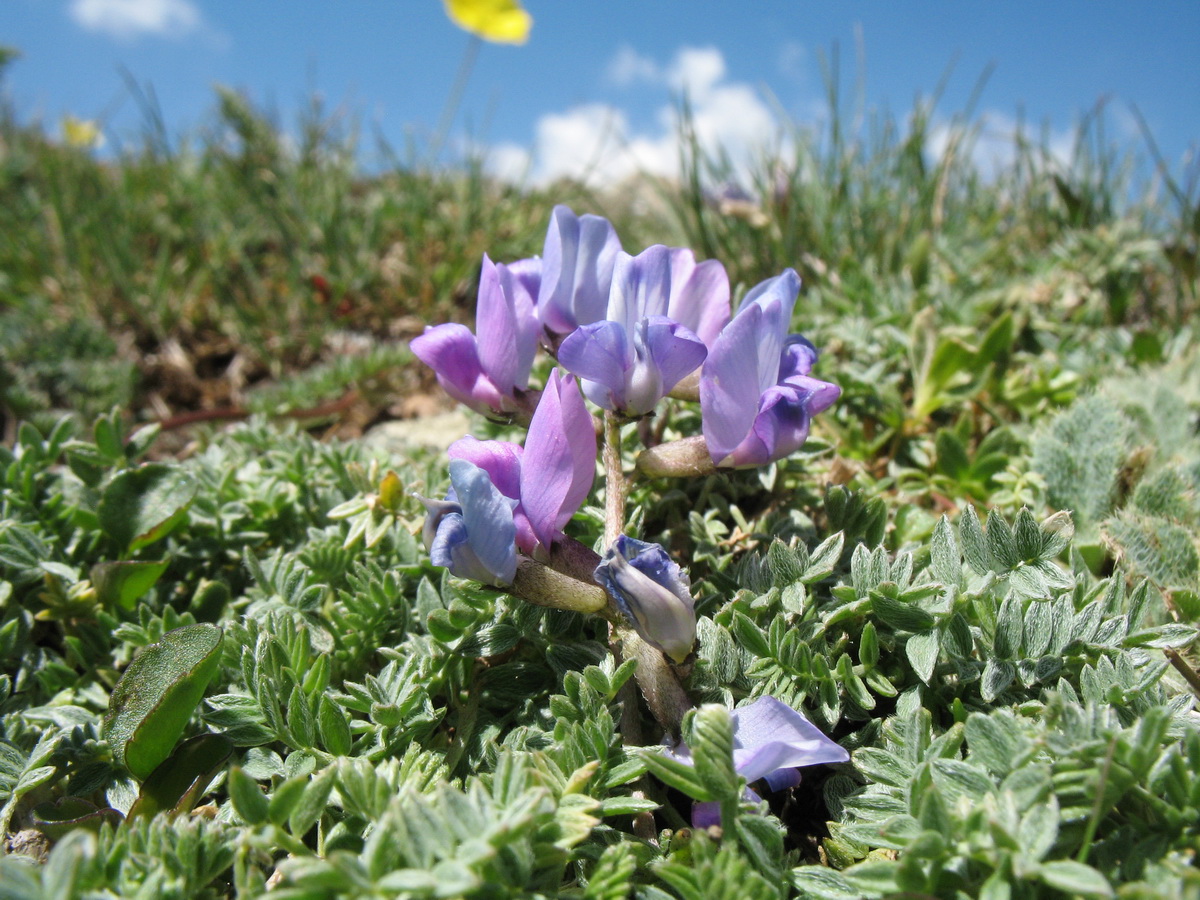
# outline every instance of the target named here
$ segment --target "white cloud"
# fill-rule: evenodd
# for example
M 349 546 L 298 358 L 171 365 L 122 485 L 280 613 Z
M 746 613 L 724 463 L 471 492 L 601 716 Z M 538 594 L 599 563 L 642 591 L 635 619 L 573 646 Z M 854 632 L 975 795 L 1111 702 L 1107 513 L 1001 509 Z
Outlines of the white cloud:
M 804 45 L 797 41 L 786 41 L 782 46 L 777 59 L 777 68 L 780 74 L 793 79 L 802 80 L 805 74 L 805 70 L 808 60 L 808 54 Z
M 650 58 L 640 55 L 634 48 L 627 44 L 622 44 L 609 64 L 606 73 L 608 81 L 619 87 L 627 87 L 641 83 L 653 83 L 662 79 L 658 65 Z
M 1074 155 L 1075 133 L 1068 129 L 1042 129 L 1032 134 L 1028 125 L 1003 112 L 988 110 L 981 114 L 973 127 L 974 134 L 964 140 L 963 125 L 942 123 L 934 125 L 930 130 L 925 149 L 933 159 L 940 159 L 948 150 L 952 142 L 965 144 L 971 164 L 984 179 L 993 180 L 1014 165 L 1023 146 L 1031 149 L 1035 160 L 1040 163 L 1047 160 L 1058 166 L 1067 167 Z
M 669 87 L 676 91 L 685 92 L 696 102 L 701 102 L 726 75 L 726 64 L 720 51 L 714 47 L 698 48 L 685 47 L 680 50 L 666 73 L 666 80 Z
M 100 32 L 117 38 L 128 39 L 143 35 L 178 36 L 198 29 L 202 25 L 200 13 L 190 0 L 73 0 L 68 11 L 76 23 L 87 30 Z
M 608 81 L 616 85 L 647 84 L 660 88 L 663 96 L 652 127 L 634 130 L 625 112 L 613 105 L 599 102 L 579 105 L 562 112 L 546 113 L 536 123 L 532 150 L 528 153 L 511 144 L 496 148 L 490 169 L 501 178 L 524 170 L 533 183 L 543 184 L 566 176 L 595 185 L 611 185 L 638 172 L 676 178 L 680 173 L 679 112 L 675 102 L 685 93 L 690 106 L 694 132 L 701 147 L 709 154 L 724 153 L 737 171 L 746 172 L 760 149 L 771 144 L 780 126 L 771 110 L 749 84 L 729 80 L 724 56 L 715 48 L 682 47 L 665 68 L 624 45 L 618 51 L 607 70 Z M 525 164 L 521 169 L 513 163 L 518 160 Z

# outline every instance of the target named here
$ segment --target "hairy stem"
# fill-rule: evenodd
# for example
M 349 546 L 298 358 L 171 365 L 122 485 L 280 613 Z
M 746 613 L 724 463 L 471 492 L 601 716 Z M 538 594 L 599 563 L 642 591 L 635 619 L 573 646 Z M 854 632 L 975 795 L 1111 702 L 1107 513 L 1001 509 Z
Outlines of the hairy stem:
M 621 451 L 620 420 L 617 414 L 607 410 L 604 414 L 604 433 L 603 462 L 605 473 L 605 514 L 604 547 L 609 548 L 623 532 L 628 489 L 623 469 Z

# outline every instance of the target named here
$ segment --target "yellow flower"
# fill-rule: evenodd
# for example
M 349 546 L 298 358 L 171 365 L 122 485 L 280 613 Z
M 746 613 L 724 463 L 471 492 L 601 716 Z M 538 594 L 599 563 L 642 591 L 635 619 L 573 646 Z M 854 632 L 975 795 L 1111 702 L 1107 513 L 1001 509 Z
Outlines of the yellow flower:
M 67 115 L 62 118 L 61 126 L 64 142 L 69 146 L 82 149 L 88 149 L 96 147 L 102 142 L 102 138 L 99 127 L 93 120 L 83 120 L 71 115 Z
M 532 18 L 516 0 L 443 0 L 447 14 L 456 25 L 469 32 L 487 40 L 500 43 L 521 44 L 526 43 L 532 24 Z

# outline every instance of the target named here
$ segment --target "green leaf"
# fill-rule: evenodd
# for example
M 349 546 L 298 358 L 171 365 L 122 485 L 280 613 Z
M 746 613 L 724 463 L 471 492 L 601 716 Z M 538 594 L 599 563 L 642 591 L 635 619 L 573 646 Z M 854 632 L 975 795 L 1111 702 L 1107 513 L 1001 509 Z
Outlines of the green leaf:
M 978 712 L 973 712 L 968 716 L 965 726 L 965 733 L 971 760 L 981 762 L 993 772 L 1002 775 L 1008 772 L 1014 763 L 1020 735 L 1009 713 L 998 711 L 988 715 Z
M 781 587 L 798 581 L 803 574 L 803 570 L 795 552 L 782 541 L 776 538 L 769 547 L 767 557 L 768 565 L 772 574 L 773 583 L 777 586 Z
M 735 799 L 742 790 L 742 780 L 735 771 L 733 757 L 734 741 L 732 719 L 727 708 L 717 704 L 706 704 L 697 710 L 692 720 L 692 731 L 688 739 L 688 745 L 691 750 L 696 773 L 717 801 Z
M 1147 646 L 1157 648 L 1179 648 L 1186 647 L 1192 644 L 1200 633 L 1195 626 L 1181 623 L 1166 623 L 1166 624 L 1133 632 L 1126 637 L 1124 642 L 1126 646 Z
M 322 695 L 319 703 L 317 725 L 321 743 L 328 752 L 337 756 L 349 755 L 352 745 L 352 737 L 349 725 L 344 714 L 338 705 L 332 701 L 328 695 Z
M 981 691 L 983 699 L 988 702 L 992 701 L 1012 683 L 1016 676 L 1015 666 L 1009 661 L 992 657 L 987 660 L 982 676 Z
M 839 657 L 836 669 L 837 674 L 848 697 L 863 710 L 870 710 L 875 708 L 875 700 L 860 677 L 854 670 L 853 663 L 848 654 L 844 653 Z
M 1021 560 L 1012 528 L 1000 513 L 994 510 L 988 514 L 986 526 L 985 538 L 990 555 L 1000 566 L 1000 572 L 1006 572 L 1015 568 Z
M 133 609 L 138 601 L 158 580 L 167 569 L 168 560 L 155 561 L 114 561 L 97 563 L 91 568 L 90 577 L 101 603 L 107 606 L 119 606 L 128 610 Z
M 962 588 L 966 586 L 962 570 L 962 559 L 948 518 L 944 515 L 935 527 L 931 542 L 931 565 L 933 577 L 944 586 Z
M 905 653 L 916 674 L 926 684 L 930 685 L 939 655 L 939 646 L 938 633 L 935 629 L 927 632 L 912 635 L 905 643 Z
M 873 590 L 870 595 L 873 613 L 883 622 L 898 630 L 914 632 L 925 632 L 932 628 L 936 621 L 933 615 L 916 605 L 898 600 Z
M 859 641 L 859 659 L 865 668 L 872 669 L 878 664 L 880 657 L 880 650 L 878 640 L 877 631 L 873 623 L 869 621 L 863 625 Z
M 309 831 L 325 811 L 334 785 L 335 769 L 330 767 L 308 781 L 288 816 L 288 828 L 295 837 L 302 837 Z
M 977 574 L 984 575 L 999 568 L 990 551 L 981 525 L 974 507 L 969 504 L 963 511 L 959 524 L 960 536 L 966 561 Z
M 34 807 L 31 814 L 34 827 L 53 840 L 61 839 L 70 832 L 80 828 L 98 831 L 106 821 L 116 827 L 124 818 L 119 811 L 111 808 L 99 808 L 87 800 L 77 797 L 64 797 L 52 803 L 43 803 Z
M 257 825 L 267 821 L 269 813 L 269 802 L 256 781 L 247 774 L 240 766 L 235 766 L 230 771 L 227 783 L 228 789 L 235 811 L 241 819 L 251 825 Z
M 140 780 L 145 778 L 170 754 L 218 667 L 222 634 L 221 630 L 209 624 L 196 624 L 169 631 L 159 642 L 149 646 L 130 664 L 113 690 L 104 724 L 104 734 L 113 748 L 115 758 Z
M 614 844 L 605 848 L 589 875 L 587 886 L 583 896 L 585 900 L 628 900 L 631 880 L 637 867 L 632 844 Z
M 1113 891 L 1109 882 L 1099 871 L 1085 864 L 1068 860 L 1059 860 L 1043 864 L 1039 871 L 1040 877 L 1047 885 L 1070 894 L 1081 895 L 1087 897 L 1107 898 L 1113 896 Z
M 1036 861 L 1041 861 L 1053 846 L 1058 836 L 1059 824 L 1059 806 L 1056 796 L 1051 795 L 1048 802 L 1038 803 L 1031 807 L 1021 819 L 1017 835 L 1024 855 Z
M 665 784 L 682 792 L 694 800 L 705 802 L 713 801 L 716 797 L 701 778 L 694 767 L 672 757 L 666 755 L 657 749 L 646 748 L 641 751 L 639 755 L 647 770 Z
M 150 818 L 160 812 L 169 810 L 174 814 L 186 813 L 191 810 L 221 769 L 226 765 L 233 751 L 233 744 L 222 735 L 210 733 L 196 736 L 184 742 L 145 779 L 138 797 L 129 812 L 130 819 L 142 816 Z
M 826 539 L 812 552 L 808 565 L 800 579 L 806 584 L 811 584 L 824 578 L 833 572 L 841 558 L 845 538 L 843 533 L 839 531 Z
M 268 804 L 268 817 L 273 824 L 282 826 L 287 821 L 299 804 L 310 781 L 309 775 L 301 774 L 288 779 L 279 784 L 270 798 Z
M 994 651 L 997 657 L 1004 659 L 1011 659 L 1016 656 L 1021 647 L 1023 632 L 1022 607 L 1020 601 L 1009 596 L 1001 605 L 997 615 L 994 642 Z
M 906 788 L 912 776 L 912 767 L 895 754 L 880 748 L 867 747 L 858 749 L 853 753 L 852 761 L 856 768 L 873 781 L 893 787 Z
M 810 865 L 793 869 L 792 882 L 804 897 L 813 897 L 822 900 L 862 900 L 863 893 L 848 881 L 838 872 L 826 866 Z
M 951 429 L 943 428 L 938 430 L 935 440 L 937 455 L 937 464 L 939 471 L 951 478 L 961 479 L 962 475 L 969 470 L 970 464 L 965 445 L 959 437 Z
M 97 508 L 98 521 L 103 531 L 116 541 L 124 553 L 132 553 L 164 537 L 182 520 L 198 489 L 198 482 L 181 467 L 164 463 L 150 463 L 140 467 L 119 473 L 105 489 Z

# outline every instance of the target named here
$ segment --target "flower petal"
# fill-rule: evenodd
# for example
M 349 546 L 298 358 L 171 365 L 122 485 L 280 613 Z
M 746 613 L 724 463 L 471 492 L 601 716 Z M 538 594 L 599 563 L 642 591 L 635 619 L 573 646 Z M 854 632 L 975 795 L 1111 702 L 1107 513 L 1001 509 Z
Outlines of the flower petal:
M 542 278 L 538 296 L 538 314 L 547 332 L 562 337 L 580 326 L 601 320 L 605 315 L 616 256 L 620 249 L 620 242 L 612 225 L 604 218 L 592 215 L 576 216 L 567 206 L 559 205 L 554 208 L 544 247 Z
M 536 257 L 505 264 L 497 264 L 501 277 L 501 284 L 514 309 L 516 325 L 517 359 L 516 387 L 522 390 L 527 388 L 531 370 L 539 345 L 541 326 L 537 313 L 537 298 L 541 282 L 542 260 Z
M 423 334 L 411 340 L 409 346 L 414 354 L 434 370 L 441 385 L 456 400 L 479 412 L 499 411 L 503 400 L 495 387 L 485 376 L 479 359 L 475 337 L 466 326 L 459 323 L 448 323 L 428 328 Z
M 744 309 L 729 323 L 716 340 L 703 365 L 700 382 L 703 436 L 714 463 L 720 465 L 740 444 L 753 427 L 762 390 L 759 377 L 761 332 L 764 324 L 764 311 L 758 306 L 753 305 Z
M 607 402 L 600 402 L 590 391 L 588 396 L 604 408 L 613 409 L 624 402 L 626 371 L 633 363 L 632 349 L 624 328 L 616 322 L 603 320 L 579 327 L 565 339 L 559 349 L 558 362 L 568 371 L 603 388 L 600 397 Z
M 725 267 L 717 260 L 708 260 L 697 264 L 693 252 L 686 248 L 671 248 L 671 287 L 667 315 L 693 332 L 709 347 L 730 320 L 730 286 Z
M 631 332 L 637 322 L 647 317 L 667 315 L 671 281 L 671 258 L 669 248 L 654 244 L 635 257 L 622 251 L 617 254 L 610 293 L 606 307 L 606 318 L 623 326 L 627 332 Z
M 642 638 L 678 662 L 682 662 L 691 652 L 695 642 L 696 626 L 694 607 L 685 576 L 660 545 L 647 543 L 621 535 L 607 552 L 602 563 L 595 571 L 595 581 L 604 587 Z
M 647 322 L 645 342 L 651 359 L 660 374 L 664 396 L 682 379 L 697 369 L 704 361 L 708 354 L 708 349 L 702 340 L 686 327 L 666 317 L 651 317 Z
M 516 570 L 515 526 L 512 513 L 517 502 L 503 496 L 483 469 L 465 460 L 453 460 L 450 464 L 450 479 L 462 509 L 462 527 L 465 531 L 465 539 L 454 522 L 445 543 L 452 560 L 459 568 L 450 567 L 454 574 L 499 586 L 511 584 Z M 438 530 L 438 540 L 453 518 L 453 514 L 447 516 Z M 439 546 L 436 538 L 433 546 Z
M 752 288 L 742 300 L 738 316 L 752 307 L 759 307 L 763 313 L 763 318 L 759 326 L 759 393 L 763 392 L 779 380 L 779 362 L 786 337 L 789 333 L 791 317 L 800 287 L 800 279 L 794 270 L 788 269 L 778 276 L 764 281 Z
M 575 380 L 554 369 L 531 420 L 522 461 L 520 484 L 522 508 L 539 543 L 548 549 L 561 534 L 563 528 L 589 494 L 594 480 L 597 443 L 591 416 L 586 407 Z
M 516 389 L 524 389 L 528 383 L 517 384 L 521 355 L 516 312 L 510 296 L 504 291 L 500 268 L 484 253 L 479 286 L 476 321 L 478 356 L 482 369 L 499 391 L 510 394 Z
M 751 783 L 781 768 L 845 762 L 849 760 L 849 752 L 826 736 L 800 713 L 773 697 L 765 696 L 732 713 L 735 744 L 734 754 L 736 770 Z
M 516 0 L 443 0 L 447 14 L 457 26 L 488 41 L 512 44 L 524 44 L 528 38 L 533 19 Z

